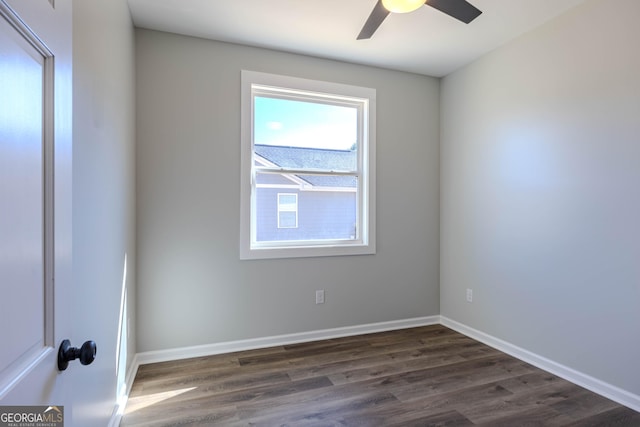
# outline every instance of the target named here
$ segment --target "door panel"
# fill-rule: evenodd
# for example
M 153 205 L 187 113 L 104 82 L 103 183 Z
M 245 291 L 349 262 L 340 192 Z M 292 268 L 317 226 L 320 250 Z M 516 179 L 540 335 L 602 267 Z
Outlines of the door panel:
M 69 0 L 56 0 L 55 4 L 46 0 L 21 1 L 15 0 L 0 0 L 0 166 L 0 338 L 5 343 L 0 348 L 0 405 L 65 405 L 64 378 L 57 370 L 57 343 L 70 333 L 71 247 L 71 5 Z
M 0 319 L 3 325 L 13 325 L 0 331 L 0 342 L 13 343 L 0 353 L 0 375 L 5 379 L 14 375 L 22 360 L 35 358 L 44 350 L 45 324 L 44 209 L 44 154 L 43 150 L 44 84 L 44 58 L 29 41 L 20 34 L 3 17 L 0 21 L 0 90 L 3 99 L 0 105 L 0 199 L 4 208 L 0 212 L 0 277 L 3 297 L 0 301 Z

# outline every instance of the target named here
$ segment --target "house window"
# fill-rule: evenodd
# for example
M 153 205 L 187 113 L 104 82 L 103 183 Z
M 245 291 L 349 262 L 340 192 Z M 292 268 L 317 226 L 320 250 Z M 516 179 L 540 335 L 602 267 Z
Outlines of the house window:
M 373 254 L 375 250 L 375 89 L 247 71 L 242 71 L 241 128 L 241 227 L 240 257 L 247 259 Z
M 298 195 L 289 193 L 278 193 L 277 196 L 278 209 L 277 226 L 279 228 L 298 228 Z

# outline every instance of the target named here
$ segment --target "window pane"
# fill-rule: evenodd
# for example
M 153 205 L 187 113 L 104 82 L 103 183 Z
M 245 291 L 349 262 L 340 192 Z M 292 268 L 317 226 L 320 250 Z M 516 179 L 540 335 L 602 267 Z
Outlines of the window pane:
M 258 96 L 254 97 L 254 143 L 261 145 L 291 147 L 303 147 L 321 149 L 348 150 L 355 149 L 358 136 L 358 109 L 352 106 L 335 105 L 323 103 Z
M 297 175 L 297 177 L 316 190 L 333 191 L 351 191 L 355 192 L 357 187 L 357 176 L 333 175 Z
M 296 211 L 288 212 L 278 208 L 278 193 L 282 193 L 285 188 L 278 186 L 275 182 L 278 176 L 282 185 L 286 185 L 287 178 L 272 174 L 258 174 L 258 182 L 269 182 L 270 184 L 263 186 L 258 185 L 256 192 L 256 238 L 257 242 L 281 241 L 285 242 L 325 240 L 354 240 L 358 237 L 356 232 L 357 214 L 357 194 L 355 187 L 346 189 L 338 187 L 297 192 L 297 228 L 295 223 L 296 217 Z M 355 177 L 328 176 L 326 178 L 335 179 L 350 178 L 355 182 Z M 285 190 L 290 191 L 291 187 Z
M 297 212 L 298 208 L 297 203 L 297 194 L 282 193 L 277 195 L 278 201 L 278 228 L 297 228 Z
M 297 195 L 295 194 L 280 194 L 278 195 L 279 201 L 279 209 L 282 210 L 293 210 L 297 209 Z
M 279 214 L 279 221 L 278 228 L 297 228 L 297 213 L 294 211 L 280 211 Z
M 259 166 L 260 162 L 284 168 L 301 169 L 310 169 L 332 171 L 346 171 L 357 172 L 357 152 L 354 150 L 343 150 L 294 147 L 282 147 L 256 144 L 254 148 L 258 161 Z

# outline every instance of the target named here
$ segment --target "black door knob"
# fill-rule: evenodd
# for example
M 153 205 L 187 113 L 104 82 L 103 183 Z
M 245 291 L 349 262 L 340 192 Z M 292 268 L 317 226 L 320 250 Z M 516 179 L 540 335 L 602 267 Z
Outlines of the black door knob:
M 66 339 L 62 341 L 62 342 L 59 348 L 58 355 L 58 369 L 62 371 L 66 370 L 70 361 L 77 359 L 79 359 L 82 365 L 90 365 L 95 359 L 97 351 L 97 347 L 95 341 L 86 341 L 79 350 L 77 347 L 71 347 L 70 340 Z

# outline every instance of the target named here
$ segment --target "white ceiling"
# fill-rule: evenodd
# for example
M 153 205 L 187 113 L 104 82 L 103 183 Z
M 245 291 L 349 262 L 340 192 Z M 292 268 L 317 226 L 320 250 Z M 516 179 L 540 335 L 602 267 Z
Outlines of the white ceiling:
M 376 66 L 434 76 L 443 76 L 468 63 L 512 39 L 536 27 L 586 0 L 468 0 L 483 12 L 475 21 L 466 25 L 428 6 L 423 7 L 410 14 L 390 14 L 371 39 L 357 41 L 356 37 L 374 6 L 377 0 L 128 0 L 134 23 L 139 27 L 223 41 Z

